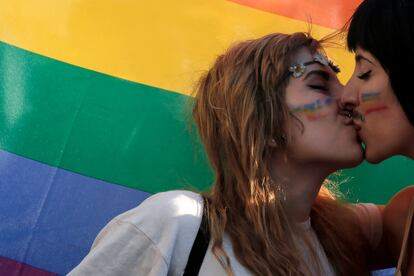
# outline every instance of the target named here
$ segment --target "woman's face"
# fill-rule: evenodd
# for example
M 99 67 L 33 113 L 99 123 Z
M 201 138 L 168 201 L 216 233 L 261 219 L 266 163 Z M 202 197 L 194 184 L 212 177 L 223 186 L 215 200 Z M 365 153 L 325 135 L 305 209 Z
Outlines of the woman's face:
M 375 57 L 368 52 L 358 48 L 355 54 L 356 63 L 354 72 L 351 78 L 346 85 L 344 92 L 341 99 L 341 106 L 349 110 L 353 109 L 358 116 L 354 117 L 354 124 L 361 140 L 365 145 L 365 158 L 372 163 L 377 163 L 393 155 L 403 154 L 406 150 L 407 145 L 411 145 L 414 131 L 400 104 L 393 91 L 389 78 L 387 74 Z
M 343 88 L 331 66 L 325 63 L 325 65 L 315 61 L 314 63 L 306 66 L 302 75 L 295 77 L 292 73 L 286 91 L 286 98 L 287 104 L 292 114 L 302 122 L 304 128 L 301 128 L 297 121 L 293 117 L 290 122 L 292 133 L 292 143 L 288 144 L 288 156 L 292 158 L 296 161 L 305 164 L 322 164 L 327 166 L 333 170 L 356 166 L 362 161 L 362 150 L 360 144 L 357 139 L 357 135 L 356 131 L 352 125 L 346 125 L 347 118 L 340 113 L 339 102 L 343 92 Z M 318 55 L 312 54 L 307 48 L 302 48 L 296 55 L 294 59 L 294 64 L 302 64 L 314 60 Z

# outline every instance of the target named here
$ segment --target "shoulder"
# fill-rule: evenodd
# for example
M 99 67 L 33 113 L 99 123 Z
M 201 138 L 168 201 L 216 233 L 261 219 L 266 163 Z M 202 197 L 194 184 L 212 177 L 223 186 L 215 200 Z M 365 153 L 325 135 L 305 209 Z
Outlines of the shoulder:
M 74 271 L 73 275 L 90 275 L 94 274 L 105 275 L 136 275 L 140 274 L 151 275 L 161 275 L 165 274 L 178 275 L 183 271 L 190 251 L 201 222 L 203 207 L 203 200 L 200 194 L 187 191 L 172 191 L 156 194 L 148 198 L 137 207 L 122 214 L 111 220 L 101 231 L 95 240 L 90 253 Z
M 148 239 L 160 252 L 171 271 L 181 271 L 183 270 L 201 223 L 203 212 L 203 199 L 201 195 L 190 191 L 171 191 L 156 194 L 148 198 L 137 207 L 113 219 L 122 224 L 127 224 L 133 227 Z
M 152 195 L 135 208 L 128 211 L 116 217 L 115 220 L 127 223 L 140 227 L 151 222 L 157 225 L 168 224 L 178 222 L 184 223 L 185 221 L 194 219 L 196 220 L 201 219 L 203 208 L 203 199 L 200 194 L 189 191 L 169 191 Z
M 370 203 L 360 203 L 356 204 L 352 204 L 353 209 L 356 215 L 358 225 L 360 225 L 362 230 L 364 234 L 368 240 L 372 248 L 376 248 L 379 244 L 382 238 L 383 230 L 383 223 L 382 214 L 383 206 Z
M 383 222 L 382 221 L 382 211 L 384 206 L 375 204 L 373 203 L 355 203 L 357 204 L 352 204 L 353 209 L 356 215 L 360 221 Z
M 392 197 L 392 198 L 387 204 L 384 210 L 384 218 L 389 219 L 405 220 L 406 215 L 407 216 L 411 201 L 413 200 L 414 196 L 414 186 L 408 186 L 400 191 Z
M 404 233 L 406 218 L 408 218 L 411 201 L 414 200 L 414 186 L 410 186 L 403 189 L 395 195 L 393 197 L 387 204 L 384 209 L 383 217 L 384 221 L 384 231 L 386 231 L 391 249 L 394 256 L 398 256 L 401 246 Z
M 411 201 L 414 199 L 414 186 L 410 186 L 405 188 L 400 191 L 395 195 L 393 197 L 387 204 L 384 209 L 384 222 L 387 229 L 400 232 L 404 227 L 405 221 L 408 214 L 409 209 Z

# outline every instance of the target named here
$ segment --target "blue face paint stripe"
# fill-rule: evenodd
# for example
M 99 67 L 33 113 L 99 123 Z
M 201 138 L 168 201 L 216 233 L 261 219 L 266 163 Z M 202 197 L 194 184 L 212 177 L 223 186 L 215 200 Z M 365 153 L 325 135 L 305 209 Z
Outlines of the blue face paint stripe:
M 378 100 L 380 98 L 380 94 L 382 93 L 378 92 L 364 92 L 363 94 L 362 92 L 361 98 L 362 102 L 372 101 L 374 100 Z
M 295 107 L 291 109 L 292 114 L 293 113 L 304 112 L 315 112 L 320 110 L 325 107 L 330 106 L 334 101 L 332 97 L 328 97 L 322 100 L 320 99 L 318 99 L 313 102 Z

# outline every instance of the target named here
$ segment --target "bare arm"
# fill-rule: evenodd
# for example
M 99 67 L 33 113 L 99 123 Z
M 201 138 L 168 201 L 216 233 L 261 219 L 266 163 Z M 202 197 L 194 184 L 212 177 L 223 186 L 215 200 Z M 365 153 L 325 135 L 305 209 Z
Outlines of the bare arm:
M 409 209 L 410 203 L 414 196 L 414 186 L 410 186 L 405 188 L 396 194 L 388 203 L 385 207 L 383 211 L 384 231 L 384 236 L 388 244 L 395 266 L 397 265 L 398 259 L 400 252 L 403 238 L 404 234 L 404 230 L 405 224 Z M 409 238 L 408 245 L 409 250 L 408 253 L 408 275 L 414 275 L 414 257 L 410 249 L 414 248 L 414 237 L 412 233 Z M 414 230 L 412 225 L 411 234 Z

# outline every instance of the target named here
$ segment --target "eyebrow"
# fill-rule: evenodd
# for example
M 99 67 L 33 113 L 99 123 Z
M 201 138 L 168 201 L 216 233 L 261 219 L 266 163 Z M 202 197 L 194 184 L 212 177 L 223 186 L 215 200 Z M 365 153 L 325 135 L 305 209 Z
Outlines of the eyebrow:
M 313 70 L 306 74 L 306 77 L 305 75 L 304 80 L 308 79 L 311 75 L 317 75 L 321 77 L 326 80 L 329 80 L 330 78 L 330 77 L 329 73 L 324 70 Z
M 373 65 L 375 64 L 369 59 L 360 54 L 358 54 L 355 56 L 355 60 L 357 63 L 361 61 L 362 60 L 364 60 L 372 64 Z

